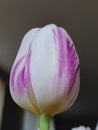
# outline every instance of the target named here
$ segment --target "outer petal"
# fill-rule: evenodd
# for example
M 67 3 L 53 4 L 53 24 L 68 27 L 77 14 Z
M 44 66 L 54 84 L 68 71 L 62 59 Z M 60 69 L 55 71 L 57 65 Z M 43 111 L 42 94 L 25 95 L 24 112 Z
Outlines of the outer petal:
M 33 103 L 31 101 L 29 91 L 32 89 L 30 89 L 32 85 L 31 84 L 30 74 L 29 70 L 29 66 L 30 62 L 31 52 L 30 47 L 31 49 L 31 44 L 33 44 L 33 41 L 36 34 L 38 30 L 39 29 L 33 29 L 27 33 L 24 38 L 21 45 L 15 61 L 11 71 L 10 80 L 10 91 L 13 99 L 17 104 L 23 108 L 33 112 L 36 113 L 36 109 L 37 110 L 35 106 L 37 105 L 35 105 L 36 103 L 35 98 L 32 99 Z M 32 96 L 34 97 L 34 93 L 32 91 Z
M 50 107 L 50 104 L 54 103 L 56 98 L 57 98 L 57 91 L 55 91 L 54 84 L 54 78 L 57 71 L 57 66 L 56 61 L 57 63 L 57 58 L 55 46 L 53 37 L 52 36 L 53 34 L 51 28 L 53 26 L 55 29 L 56 27 L 55 25 L 48 25 L 50 26 L 46 26 L 42 28 L 41 28 L 36 37 L 34 41 L 34 46 L 31 47 L 32 52 L 31 57 L 30 71 L 31 75 L 31 80 L 33 87 L 33 88 L 38 105 L 40 109 L 41 113 L 45 113 L 45 108 L 46 110 L 49 105 Z
M 60 102 L 58 106 L 58 110 L 55 108 L 57 111 L 54 111 L 53 114 L 54 115 L 58 113 L 62 112 L 67 109 L 72 105 L 76 98 L 78 94 L 79 90 L 80 81 L 79 68 L 79 62 L 77 54 L 75 48 L 71 39 L 67 32 L 62 28 L 58 28 L 57 30 L 53 29 L 54 33 L 54 40 L 57 45 L 58 57 L 58 72 L 56 78 L 55 86 L 57 87 L 58 93 L 60 93 L 60 98 L 59 96 Z

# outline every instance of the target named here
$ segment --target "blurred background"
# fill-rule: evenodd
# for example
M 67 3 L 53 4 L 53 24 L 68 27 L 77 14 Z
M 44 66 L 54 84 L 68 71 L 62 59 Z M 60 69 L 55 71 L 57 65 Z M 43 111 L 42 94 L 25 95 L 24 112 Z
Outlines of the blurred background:
M 91 126 L 92 130 L 94 128 L 98 120 L 98 100 L 97 102 L 98 96 L 98 0 L 71 0 L 20 0 L 22 1 L 16 0 L 1 0 L 0 3 L 0 64 L 9 75 L 10 70 L 15 58 L 18 49 L 20 45 L 22 39 L 26 32 L 35 27 L 41 27 L 47 24 L 54 23 L 59 26 L 61 26 L 65 28 L 72 38 L 75 44 L 79 57 L 80 61 L 81 73 L 81 83 L 80 92 L 78 97 L 74 105 L 68 110 L 63 113 L 58 115 L 55 117 L 56 129 L 59 130 L 68 130 L 75 126 L 82 125 Z M 2 130 L 12 129 L 16 130 L 16 126 L 18 128 L 20 122 L 22 110 L 13 102 L 10 96 L 8 86 L 7 84 L 6 88 L 6 92 L 5 105 L 8 107 L 4 107 L 3 117 Z

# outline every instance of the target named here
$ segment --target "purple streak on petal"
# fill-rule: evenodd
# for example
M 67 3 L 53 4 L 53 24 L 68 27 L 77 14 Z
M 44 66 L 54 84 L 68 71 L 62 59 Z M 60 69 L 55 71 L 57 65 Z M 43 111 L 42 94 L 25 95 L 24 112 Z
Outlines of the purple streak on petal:
M 22 96 L 25 90 L 24 77 L 24 71 L 25 67 L 23 67 L 23 68 L 19 74 L 18 74 L 16 83 L 16 87 L 18 94 Z
M 64 34 L 61 33 L 63 33 L 61 29 L 59 28 L 58 27 L 58 32 L 59 42 L 58 40 L 59 48 L 59 78 L 61 78 L 66 64 L 65 55 L 66 51 L 65 53 L 65 44 L 64 46 L 65 42 L 65 39 Z
M 59 78 L 63 78 L 61 77 L 65 75 L 67 76 L 68 73 L 68 77 L 65 77 L 65 81 L 66 83 L 66 78 L 68 79 L 69 77 L 69 91 L 71 91 L 73 86 L 76 79 L 77 73 L 79 69 L 79 65 L 78 58 L 76 54 L 76 52 L 74 48 L 73 44 L 70 43 L 70 39 L 68 39 L 68 38 L 65 34 L 64 30 L 61 29 L 63 28 L 59 28 L 57 29 L 58 31 L 58 36 L 55 31 L 54 29 L 53 31 L 54 35 L 54 39 L 55 43 L 57 43 L 57 39 L 58 39 L 59 49 L 59 60 L 58 58 L 59 62 Z
M 67 55 L 68 67 L 69 81 L 69 93 L 71 91 L 74 85 L 76 78 L 79 68 L 79 64 L 77 54 L 76 56 L 76 52 L 73 46 L 73 44 L 71 44 L 69 39 L 67 39 Z
M 30 86 L 31 88 L 31 82 L 30 69 L 30 63 L 31 51 L 29 51 L 27 57 L 27 59 L 24 72 L 24 83 L 26 87 Z
M 26 70 L 30 70 L 27 68 L 29 67 L 28 64 L 30 63 L 30 59 L 31 53 L 32 52 L 28 51 L 28 54 L 19 59 L 19 60 L 14 67 L 12 71 L 11 77 L 10 80 L 11 86 L 14 92 L 15 92 L 17 88 L 18 93 L 20 93 L 22 95 L 24 91 L 24 89 L 29 85 L 27 84 L 31 83 L 30 74 L 31 73 Z M 21 63 L 21 61 L 22 63 L 24 59 L 25 60 L 22 70 L 20 71 L 16 78 L 16 82 L 15 79 L 16 72 L 18 68 Z
M 15 82 L 15 75 L 18 67 L 21 62 L 23 61 L 24 57 L 24 55 L 21 59 L 20 57 L 20 60 L 17 62 L 12 71 L 10 79 L 10 83 L 13 90 L 14 92 Z
M 28 52 L 28 53 L 25 58 L 25 63 L 22 70 L 21 71 L 17 77 L 17 87 L 18 91 L 20 94 L 21 96 L 24 92 L 24 89 L 29 89 L 27 88 L 31 87 L 31 80 L 29 68 L 30 64 L 30 61 L 31 53 L 30 48 Z

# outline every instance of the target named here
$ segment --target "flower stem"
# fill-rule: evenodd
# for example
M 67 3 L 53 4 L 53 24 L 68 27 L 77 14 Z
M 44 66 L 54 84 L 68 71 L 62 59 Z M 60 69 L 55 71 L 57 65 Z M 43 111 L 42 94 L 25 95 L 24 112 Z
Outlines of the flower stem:
M 45 115 L 41 115 L 40 118 L 40 130 L 49 130 L 50 128 L 50 117 L 49 117 Z

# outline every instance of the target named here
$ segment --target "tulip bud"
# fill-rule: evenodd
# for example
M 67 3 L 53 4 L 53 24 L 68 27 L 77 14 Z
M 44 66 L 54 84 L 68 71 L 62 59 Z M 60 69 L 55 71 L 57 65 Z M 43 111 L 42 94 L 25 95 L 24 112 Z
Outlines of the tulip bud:
M 78 58 L 73 42 L 68 34 L 64 29 L 53 24 L 51 24 L 41 28 L 36 28 L 29 31 L 24 37 L 17 55 L 11 71 L 10 80 L 10 92 L 13 99 L 18 105 L 24 109 L 29 111 L 35 114 L 40 115 L 42 114 L 50 116 L 50 117 L 55 115 L 66 110 L 67 109 L 72 105 L 76 98 L 78 94 L 79 88 L 79 62 Z

